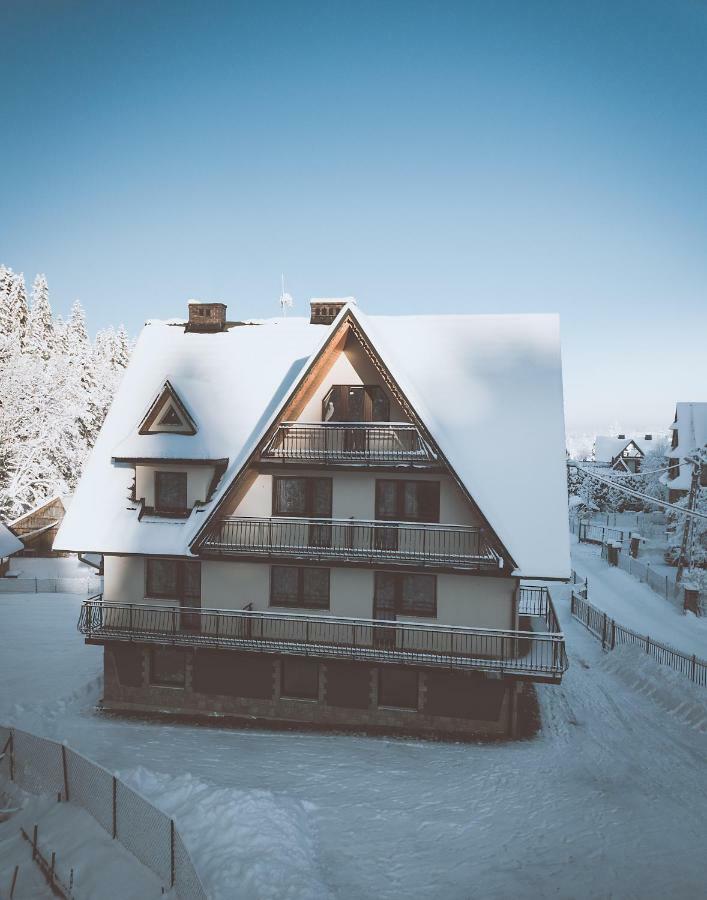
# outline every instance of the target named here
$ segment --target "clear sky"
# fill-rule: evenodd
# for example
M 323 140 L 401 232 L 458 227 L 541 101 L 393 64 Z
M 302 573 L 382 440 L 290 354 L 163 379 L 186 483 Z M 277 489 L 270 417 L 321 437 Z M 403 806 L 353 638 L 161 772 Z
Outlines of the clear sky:
M 567 422 L 574 429 L 620 424 L 623 428 L 667 426 L 676 400 L 707 400 L 707 3 L 702 0 L 500 0 L 416 3 L 180 2 L 176 0 L 1 0 L 0 261 L 32 278 L 37 270 L 47 273 L 54 308 L 64 313 L 76 296 L 86 307 L 91 330 L 122 321 L 135 334 L 145 318 L 181 314 L 189 297 L 224 300 L 234 317 L 277 315 L 281 272 L 302 316 L 312 295 L 355 295 L 366 313 L 559 311 L 562 316 Z

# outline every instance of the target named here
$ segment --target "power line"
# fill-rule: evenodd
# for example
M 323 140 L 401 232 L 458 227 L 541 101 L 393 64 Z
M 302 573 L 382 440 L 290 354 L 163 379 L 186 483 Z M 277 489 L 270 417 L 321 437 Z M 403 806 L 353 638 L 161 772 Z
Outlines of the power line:
M 608 478 L 599 475 L 575 463 L 574 467 L 584 474 L 593 479 L 605 484 L 618 491 L 638 498 L 664 508 L 672 510 L 676 513 L 707 520 L 707 514 L 696 511 L 683 508 L 627 487 L 618 484 Z

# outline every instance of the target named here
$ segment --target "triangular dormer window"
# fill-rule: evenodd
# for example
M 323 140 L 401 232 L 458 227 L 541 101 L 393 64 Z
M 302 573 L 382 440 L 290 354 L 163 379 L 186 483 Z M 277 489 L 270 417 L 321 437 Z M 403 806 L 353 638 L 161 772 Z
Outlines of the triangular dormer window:
M 186 408 L 168 380 L 148 411 L 140 426 L 139 433 L 143 434 L 167 433 L 189 435 L 195 434 L 197 430 L 196 425 Z

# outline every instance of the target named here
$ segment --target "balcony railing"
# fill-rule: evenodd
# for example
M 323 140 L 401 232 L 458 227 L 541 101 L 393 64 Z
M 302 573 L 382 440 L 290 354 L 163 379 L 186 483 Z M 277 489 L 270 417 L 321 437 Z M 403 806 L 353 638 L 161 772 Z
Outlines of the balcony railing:
M 435 465 L 438 461 L 434 452 L 420 434 L 416 426 L 406 423 L 303 423 L 287 422 L 281 424 L 273 437 L 261 453 L 261 459 L 285 462 L 303 462 L 333 464 L 385 466 L 415 465 L 426 466 Z
M 559 681 L 568 665 L 563 636 L 559 629 L 551 631 L 515 631 L 337 617 L 327 615 L 263 612 L 259 611 L 185 608 L 154 605 L 104 603 L 100 596 L 84 602 L 77 629 L 91 642 L 128 641 L 309 656 L 484 671 L 548 681 Z
M 486 539 L 483 528 L 472 526 L 336 519 L 280 517 L 262 518 L 228 517 L 210 528 L 202 544 L 202 553 L 209 555 L 299 559 L 348 563 L 407 565 L 418 567 L 437 567 L 478 571 L 501 569 L 503 560 Z

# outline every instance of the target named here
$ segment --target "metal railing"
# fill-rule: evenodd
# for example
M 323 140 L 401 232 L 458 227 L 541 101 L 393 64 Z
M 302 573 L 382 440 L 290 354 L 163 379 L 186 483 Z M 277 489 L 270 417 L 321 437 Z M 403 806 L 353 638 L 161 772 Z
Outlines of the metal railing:
M 572 589 L 571 596 L 571 615 L 580 622 L 596 637 L 601 641 L 603 650 L 613 650 L 617 646 L 624 644 L 636 645 L 649 654 L 660 664 L 667 665 L 689 678 L 698 685 L 707 686 L 707 662 L 694 655 L 687 655 L 669 646 L 654 640 L 648 635 L 642 635 L 617 623 L 605 612 L 591 605 L 584 596 Z
M 27 792 L 36 795 L 47 795 L 79 806 L 89 813 L 99 825 L 162 881 L 163 891 L 184 900 L 207 900 L 206 892 L 173 820 L 107 770 L 63 744 L 17 729 L 0 725 L 0 786 L 5 782 L 12 782 Z M 81 888 L 80 873 L 77 887 Z
M 549 602 L 551 631 L 504 630 L 340 617 L 325 615 L 218 609 L 184 609 L 162 605 L 107 603 L 97 597 L 83 603 L 77 629 L 91 642 L 134 641 L 192 647 L 203 647 L 385 662 L 460 669 L 476 669 L 535 678 L 540 680 L 559 681 L 568 664 L 562 632 Z
M 519 591 L 518 614 L 524 616 L 529 616 L 547 618 L 551 607 L 548 590 L 544 587 L 535 586 L 521 585 Z
M 437 456 L 421 435 L 417 427 L 408 423 L 332 423 L 310 423 L 286 422 L 279 425 L 274 435 L 261 453 L 261 459 L 287 461 L 375 465 L 428 465 L 437 463 Z
M 255 557 L 304 559 L 320 561 L 335 560 L 342 562 L 387 563 L 421 567 L 430 566 L 472 570 L 490 570 L 502 568 L 503 560 L 486 539 L 483 529 L 472 526 L 335 519 L 282 517 L 262 518 L 227 517 L 207 530 L 201 549 L 204 554 L 222 556 L 235 555 Z

